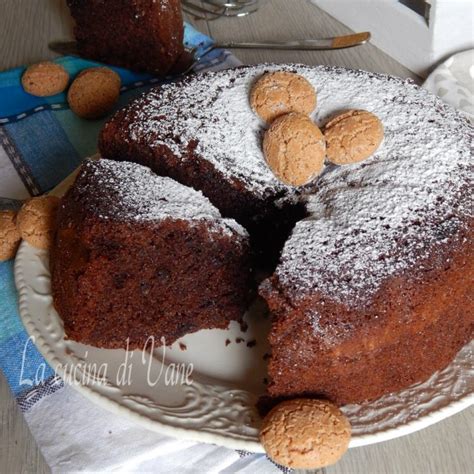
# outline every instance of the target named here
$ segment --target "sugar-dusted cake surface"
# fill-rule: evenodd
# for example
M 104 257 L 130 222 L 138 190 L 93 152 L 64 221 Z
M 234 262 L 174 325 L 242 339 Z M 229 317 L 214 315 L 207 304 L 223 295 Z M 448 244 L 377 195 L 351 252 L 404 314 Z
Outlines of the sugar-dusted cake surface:
M 170 178 L 158 176 L 146 167 L 128 162 L 121 163 L 101 158 L 99 161 L 87 160 L 83 166 L 83 175 L 77 180 L 76 187 L 81 197 L 81 201 L 85 208 L 95 213 L 100 219 L 107 220 L 111 219 L 123 222 L 152 222 L 156 223 L 168 219 L 185 220 L 192 224 L 199 225 L 200 221 L 206 221 L 211 231 L 239 234 L 243 237 L 247 236 L 247 231 L 240 225 L 231 219 L 223 218 L 217 208 L 198 191 L 180 184 Z
M 190 76 L 182 80 L 157 87 L 144 94 L 119 112 L 104 127 L 99 144 L 103 153 L 108 154 L 115 160 L 127 155 L 128 150 L 137 147 L 141 152 L 134 160 L 146 160 L 148 155 L 151 164 L 160 171 L 168 153 L 175 158 L 176 168 L 184 167 L 187 163 L 201 159 L 207 162 L 225 181 L 238 182 L 239 188 L 250 193 L 257 199 L 271 198 L 275 200 L 283 196 L 292 196 L 296 194 L 294 189 L 284 185 L 275 177 L 262 158 L 261 142 L 265 128 L 248 104 L 250 88 L 254 80 L 266 70 L 280 70 L 280 66 L 261 66 L 253 68 L 245 67 Z M 295 69 L 295 67 L 281 66 L 281 69 Z M 166 152 L 162 158 L 159 152 Z
M 355 308 L 365 305 L 389 277 L 402 273 L 437 253 L 453 238 L 469 229 L 473 215 L 472 181 L 473 173 L 473 128 L 453 110 L 440 104 L 438 99 L 421 89 L 411 86 L 411 93 L 404 97 L 397 93 L 397 88 L 361 93 L 360 106 L 364 101 L 381 117 L 385 130 L 385 141 L 375 155 L 363 163 L 338 167 L 330 165 L 315 184 L 314 192 L 304 196 L 309 217 L 298 222 L 285 246 L 275 276 L 286 285 L 293 287 L 294 299 L 303 298 L 313 292 L 316 286 L 319 292 Z
M 206 328 L 225 328 L 231 320 L 241 319 L 248 301 L 249 283 L 249 249 L 247 232 L 233 220 L 222 218 L 219 212 L 201 193 L 167 178 L 158 176 L 143 166 L 126 162 L 121 163 L 103 159 L 84 163 L 74 184 L 64 197 L 59 210 L 55 243 L 51 253 L 52 287 L 55 306 L 64 322 L 66 335 L 72 339 L 100 347 L 125 347 L 128 339 L 131 347 L 143 347 L 149 336 L 154 336 L 158 345 L 163 338 L 168 345 L 187 333 Z
M 114 159 L 138 161 L 151 166 L 156 171 L 202 191 L 225 214 L 236 218 L 264 243 L 285 241 L 279 263 L 272 277 L 262 283 L 261 291 L 272 312 L 270 376 L 269 394 L 275 398 L 319 393 L 342 404 L 373 398 L 423 379 L 447 364 L 472 334 L 474 321 L 472 230 L 472 151 L 473 129 L 461 115 L 428 92 L 409 82 L 394 77 L 338 68 L 291 65 L 259 65 L 194 76 L 152 90 L 121 111 L 103 128 L 99 147 L 104 155 Z M 294 71 L 305 77 L 317 90 L 318 105 L 312 117 L 320 127 L 336 114 L 347 109 L 365 109 L 377 115 L 385 127 L 385 139 L 376 153 L 363 163 L 340 167 L 329 165 L 313 184 L 295 189 L 280 184 L 264 162 L 261 145 L 265 126 L 249 107 L 249 88 L 265 72 L 278 70 Z M 278 233 L 275 222 L 283 222 L 285 231 Z M 287 232 L 293 223 L 297 223 L 288 239 Z
M 200 190 L 219 208 L 223 215 L 234 218 L 249 230 L 256 248 L 266 252 L 271 247 L 276 256 L 295 221 L 304 216 L 304 207 L 298 203 L 299 190 L 284 185 L 277 180 L 262 158 L 261 148 L 264 126 L 252 111 L 249 105 L 248 95 L 252 80 L 263 68 L 252 70 L 241 68 L 222 72 L 190 76 L 178 82 L 163 85 L 150 91 L 116 114 L 105 126 L 101 133 L 99 145 L 102 154 L 110 159 L 134 161 L 149 166 L 160 175 L 169 176 L 184 184 Z

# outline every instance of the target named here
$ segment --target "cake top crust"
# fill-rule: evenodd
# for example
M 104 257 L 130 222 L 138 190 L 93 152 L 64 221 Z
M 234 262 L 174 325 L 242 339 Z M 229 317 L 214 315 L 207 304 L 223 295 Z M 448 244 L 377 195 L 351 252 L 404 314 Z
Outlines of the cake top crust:
M 253 83 L 266 69 L 262 67 L 250 70 L 240 68 L 191 76 L 177 82 L 163 85 L 150 91 L 130 104 L 125 121 L 130 123 L 125 131 L 125 141 L 143 144 L 152 148 L 164 145 L 177 157 L 184 161 L 192 158 L 190 151 L 202 157 L 209 162 L 229 180 L 238 179 L 242 185 L 253 194 L 263 199 L 276 196 L 296 196 L 295 190 L 281 183 L 273 174 L 263 159 L 261 144 L 266 125 L 251 108 L 249 101 L 250 90 Z M 283 66 L 281 69 L 294 69 Z
M 263 64 L 188 77 L 177 83 L 166 84 L 145 94 L 128 107 L 124 127 L 125 139 L 151 148 L 166 145 L 181 160 L 190 160 L 197 153 L 230 180 L 237 179 L 252 193 L 263 198 L 290 200 L 305 199 L 310 217 L 298 222 L 283 249 L 274 279 L 290 298 L 296 300 L 318 291 L 321 295 L 351 306 L 366 304 L 388 278 L 414 267 L 453 239 L 472 217 L 472 166 L 473 128 L 458 112 L 427 91 L 408 80 L 362 71 L 322 66 L 284 65 Z M 317 90 L 318 105 L 311 118 L 321 127 L 341 111 L 360 109 L 374 113 L 382 122 L 386 135 L 377 152 L 364 162 L 340 167 L 328 164 L 319 178 L 302 188 L 290 188 L 277 180 L 265 162 L 262 151 L 262 140 L 266 126 L 250 108 L 249 95 L 252 86 L 265 72 L 288 71 L 299 73 Z
M 243 236 L 248 235 L 244 228 L 231 219 L 224 219 L 219 212 L 202 193 L 179 183 L 169 178 L 158 176 L 145 166 L 128 162 L 118 162 L 102 158 L 98 160 L 86 160 L 83 164 L 74 186 L 76 192 L 80 197 L 82 206 L 99 218 L 105 220 L 141 222 L 159 222 L 166 219 L 185 220 L 194 223 L 205 221 L 209 225 L 211 230 L 223 230 L 229 233 L 237 233 Z
M 322 175 L 314 184 L 314 192 L 305 195 L 309 217 L 297 223 L 283 250 L 275 275 L 291 300 L 297 300 L 315 292 L 350 307 L 359 307 L 367 304 L 387 279 L 423 265 L 440 265 L 436 256 L 441 255 L 441 247 L 455 244 L 472 221 L 474 205 L 472 196 L 473 156 L 473 128 L 460 114 L 427 91 L 407 81 L 359 71 L 317 69 L 310 78 L 318 88 L 319 110 L 316 116 L 317 123 L 324 123 L 337 111 L 354 108 L 367 109 L 381 118 L 385 131 L 384 141 L 376 153 L 364 162 L 345 166 L 328 165 Z

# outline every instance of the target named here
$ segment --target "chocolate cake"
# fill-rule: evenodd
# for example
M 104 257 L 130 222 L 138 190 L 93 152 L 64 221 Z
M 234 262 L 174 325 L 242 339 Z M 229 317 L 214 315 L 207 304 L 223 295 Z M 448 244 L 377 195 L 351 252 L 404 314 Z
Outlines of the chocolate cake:
M 222 218 L 218 210 L 199 192 L 184 186 L 168 178 L 158 177 L 147 168 L 133 163 L 120 163 L 102 159 L 84 163 L 74 184 L 62 200 L 58 214 L 56 238 L 51 251 L 52 289 L 55 307 L 63 319 L 66 334 L 70 339 L 103 348 L 123 348 L 129 339 L 131 349 L 143 347 L 149 336 L 154 336 L 156 345 L 161 345 L 161 337 L 168 345 L 187 333 L 209 328 L 226 328 L 231 320 L 240 320 L 247 306 L 249 283 L 249 247 L 247 232 L 233 220 Z
M 99 146 L 104 155 L 117 160 L 130 160 L 149 165 L 157 172 L 199 189 L 226 215 L 234 217 L 270 248 L 297 222 L 285 244 L 275 273 L 261 285 L 261 294 L 268 302 L 272 316 L 269 396 L 277 399 L 305 395 L 324 396 L 340 404 L 368 400 L 420 381 L 447 365 L 456 353 L 472 336 L 474 330 L 472 183 L 472 128 L 460 114 L 411 82 L 384 75 L 326 67 L 259 65 L 190 77 L 178 83 L 164 85 L 149 92 L 118 113 L 103 129 Z M 320 127 L 342 109 L 363 109 L 375 113 L 383 123 L 386 138 L 376 153 L 365 162 L 341 167 L 329 164 L 315 184 L 294 190 L 279 183 L 263 160 L 261 141 L 264 126 L 249 107 L 249 91 L 254 81 L 267 71 L 289 70 L 303 75 L 318 91 L 318 106 L 312 117 Z M 273 221 L 283 222 L 284 232 L 278 233 Z
M 183 37 L 184 31 L 180 0 L 118 0 L 114 1 L 94 0 L 67 0 L 68 5 L 75 22 L 74 32 L 79 50 L 83 57 L 94 59 L 110 64 L 124 67 L 137 71 L 145 71 L 153 74 L 166 75 L 172 68 L 183 53 Z

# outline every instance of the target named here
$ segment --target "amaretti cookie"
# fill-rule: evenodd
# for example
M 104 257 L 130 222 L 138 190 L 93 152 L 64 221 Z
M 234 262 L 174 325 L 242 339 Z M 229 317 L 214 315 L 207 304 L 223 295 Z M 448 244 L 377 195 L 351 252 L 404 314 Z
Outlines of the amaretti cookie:
M 293 186 L 300 186 L 306 184 L 316 176 L 320 174 L 324 167 L 326 146 L 323 134 L 307 115 L 291 113 L 278 117 L 266 132 L 263 141 L 263 150 L 266 161 L 273 172 L 283 183 Z
M 125 348 L 129 339 L 129 348 L 142 348 L 149 337 L 154 336 L 156 345 L 169 344 L 184 335 L 201 329 L 226 328 L 231 320 L 240 320 L 247 306 L 250 281 L 248 233 L 233 220 L 222 218 L 218 210 L 200 193 L 168 178 L 159 177 L 143 166 L 126 162 L 121 163 L 103 159 L 98 161 L 86 161 L 72 187 L 63 198 L 58 212 L 55 244 L 51 251 L 52 289 L 54 304 L 63 321 L 67 337 L 80 342 L 106 348 Z
M 70 86 L 67 97 L 69 106 L 74 113 L 80 117 L 86 119 L 98 119 L 108 114 L 116 103 L 119 97 L 121 82 L 120 76 L 116 72 L 109 68 L 103 67 L 87 68 L 80 72 Z
M 21 208 L 16 218 L 16 224 L 22 238 L 33 246 L 42 249 L 48 249 L 51 245 L 54 235 L 56 215 L 59 204 L 59 197 L 45 195 L 43 196 L 35 197 L 28 200 Z
M 377 150 L 381 143 L 384 135 L 383 126 L 379 118 L 373 113 L 363 110 L 349 110 L 332 118 L 325 126 L 324 131 L 327 147 L 327 154 L 328 160 L 335 164 L 342 165 L 356 163 L 364 160 L 370 156 Z
M 326 400 L 308 399 L 303 398 L 284 401 L 273 408 L 264 418 L 260 432 L 260 439 L 268 456 L 274 461 L 284 466 L 296 469 L 318 469 L 336 463 L 348 449 L 351 436 L 351 426 L 346 416 L 334 405 Z
M 69 74 L 64 67 L 56 63 L 48 61 L 37 63 L 28 67 L 23 74 L 21 80 L 25 92 L 35 96 L 43 97 L 55 95 L 61 93 L 67 88 L 69 80 Z
M 12 210 L 2 210 L 0 213 L 0 261 L 5 261 L 11 259 L 15 256 L 18 247 L 21 240 L 20 234 L 16 226 L 16 212 Z
M 260 118 L 266 122 L 270 123 L 279 116 L 292 112 L 309 115 L 315 109 L 317 100 L 316 92 L 314 86 L 302 76 L 293 72 L 282 71 L 264 73 L 252 87 L 250 98 L 251 105 L 253 109 Z

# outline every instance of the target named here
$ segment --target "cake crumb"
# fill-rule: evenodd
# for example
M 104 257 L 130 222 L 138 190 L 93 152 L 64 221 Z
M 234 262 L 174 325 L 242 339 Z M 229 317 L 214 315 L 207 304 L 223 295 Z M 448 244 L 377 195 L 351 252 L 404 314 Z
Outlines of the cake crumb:
M 230 339 L 226 339 L 225 344 L 226 348 L 231 342 L 231 340 Z
M 246 345 L 247 345 L 247 347 L 251 348 L 255 346 L 256 346 L 257 342 L 254 338 L 253 340 L 248 341 Z
M 244 339 L 240 337 L 237 337 L 236 339 L 236 343 L 239 343 L 244 342 Z
M 182 343 L 181 341 L 179 344 L 179 348 L 183 351 L 187 350 L 187 348 L 186 344 Z

